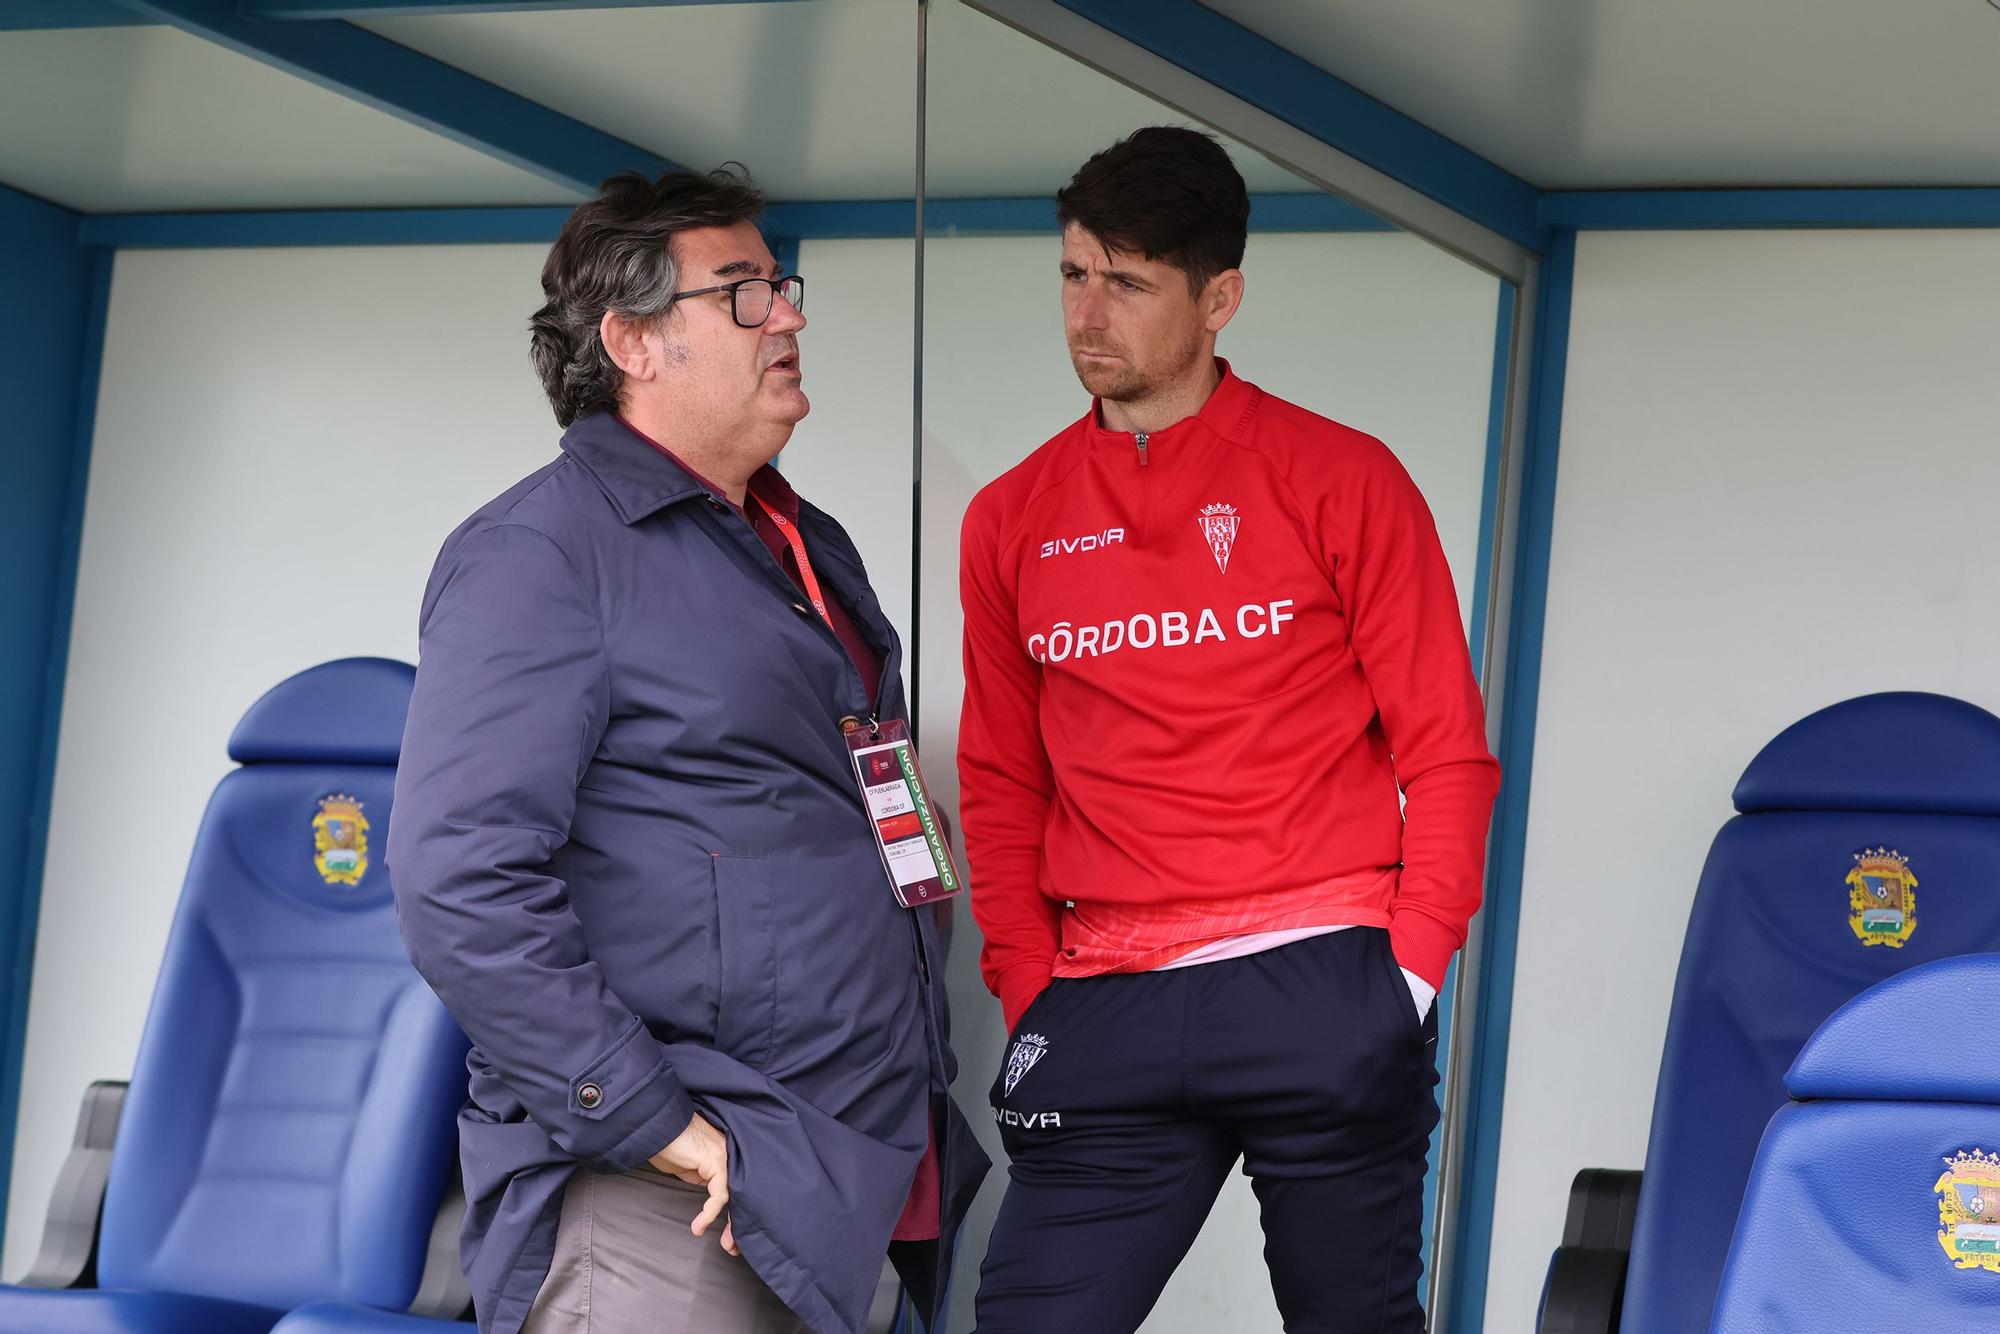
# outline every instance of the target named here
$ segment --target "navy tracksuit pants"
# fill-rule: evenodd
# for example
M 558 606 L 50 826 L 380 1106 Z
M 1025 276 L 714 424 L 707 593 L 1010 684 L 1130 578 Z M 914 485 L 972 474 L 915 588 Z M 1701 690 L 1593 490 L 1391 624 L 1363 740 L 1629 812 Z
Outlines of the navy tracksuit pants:
M 1354 928 L 1254 955 L 1170 971 L 1055 980 L 1022 1017 L 990 1096 L 1012 1164 L 1009 1185 L 989 1243 L 977 1301 L 977 1334 L 1128 1334 L 1139 1327 L 1198 1233 L 1226 1177 L 1241 1157 L 1260 1204 L 1266 1262 L 1287 1334 L 1404 1334 L 1425 1328 L 1418 1295 L 1425 1155 L 1436 1119 L 1436 1010 L 1420 1021 L 1383 929 Z

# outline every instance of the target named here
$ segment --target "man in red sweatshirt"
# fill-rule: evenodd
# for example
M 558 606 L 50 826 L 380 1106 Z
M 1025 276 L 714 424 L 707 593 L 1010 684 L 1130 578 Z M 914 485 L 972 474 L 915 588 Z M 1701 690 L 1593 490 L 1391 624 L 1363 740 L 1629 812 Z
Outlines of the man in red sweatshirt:
M 1437 1118 L 1434 995 L 1478 905 L 1487 828 L 1498 783 L 1451 577 L 1423 497 L 1383 443 L 1262 392 L 1214 356 L 1215 340 L 1241 304 L 1249 200 L 1241 177 L 1213 139 L 1190 130 L 1152 127 L 1092 157 L 1058 195 L 1064 332 L 1091 410 L 975 497 L 961 534 L 966 688 L 960 739 L 962 807 L 986 982 L 1000 998 L 1013 1039 L 991 1097 L 1013 1165 L 978 1292 L 978 1334 L 1116 1334 L 1137 1329 L 1190 1245 L 1239 1156 L 1259 1198 L 1273 1289 L 1288 1332 L 1418 1331 L 1424 1155 Z

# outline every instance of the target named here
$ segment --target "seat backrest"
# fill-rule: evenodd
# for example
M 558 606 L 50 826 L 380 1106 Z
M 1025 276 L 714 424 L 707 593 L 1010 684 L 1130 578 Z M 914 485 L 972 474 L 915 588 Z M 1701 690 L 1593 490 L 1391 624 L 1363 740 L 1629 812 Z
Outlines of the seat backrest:
M 1809 1040 L 1786 1079 L 1792 1101 L 1773 1117 L 1756 1155 L 1720 1287 L 1712 1329 L 1729 1334 L 1832 1330 L 1967 1330 L 1991 1327 L 2000 1316 L 2000 1064 L 1992 1056 L 1987 1020 L 2000 989 L 2000 953 L 1940 960 L 1881 983 L 1837 1011 Z
M 455 1146 L 455 1111 L 463 1099 L 465 1039 L 404 955 L 383 860 L 398 753 L 414 672 L 406 663 L 349 658 L 294 675 L 253 704 L 229 741 L 237 767 L 216 786 L 198 833 L 145 1025 L 109 1173 L 98 1270 L 101 1287 L 189 1293 L 288 1309 L 316 1299 L 339 1299 L 400 1308 L 413 1297 Z
M 1813 714 L 1776 737 L 1749 765 L 1733 795 L 1739 813 L 1718 832 L 1702 874 L 1683 945 L 1658 1084 L 1621 1324 L 1628 1334 L 1681 1334 L 1706 1327 L 1747 1174 L 1764 1127 L 1786 1098 L 1783 1076 L 1805 1041 L 1839 1006 L 1876 983 L 1926 961 L 2000 946 L 2000 719 L 1967 703 L 1935 695 L 1896 692 L 1853 699 Z

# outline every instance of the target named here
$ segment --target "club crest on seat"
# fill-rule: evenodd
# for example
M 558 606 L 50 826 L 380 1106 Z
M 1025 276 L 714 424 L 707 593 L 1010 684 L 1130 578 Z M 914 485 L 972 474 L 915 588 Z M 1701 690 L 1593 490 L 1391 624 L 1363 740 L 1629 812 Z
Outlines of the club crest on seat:
M 327 885 L 357 886 L 369 867 L 367 834 L 371 826 L 363 812 L 363 803 L 351 795 L 336 793 L 322 798 L 312 822 L 315 852 L 314 865 Z
M 1849 925 L 1863 945 L 1899 948 L 1912 936 L 1917 925 L 1915 891 L 1918 881 L 1910 868 L 1910 859 L 1893 848 L 1878 847 L 1853 854 L 1855 865 L 1845 878 L 1849 891 Z
M 1984 1269 L 2000 1275 L 2000 1155 L 1973 1148 L 1944 1159 L 1945 1170 L 1932 1188 L 1938 1199 L 1941 1246 L 1958 1269 Z

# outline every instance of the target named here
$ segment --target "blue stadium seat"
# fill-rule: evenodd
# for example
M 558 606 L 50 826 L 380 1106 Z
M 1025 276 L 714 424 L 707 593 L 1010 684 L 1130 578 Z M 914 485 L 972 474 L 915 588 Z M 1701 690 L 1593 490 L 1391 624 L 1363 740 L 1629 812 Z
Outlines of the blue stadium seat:
M 1733 794 L 1738 814 L 1717 833 L 1697 889 L 1676 980 L 1643 1176 L 1592 1170 L 1577 1177 L 1562 1246 L 1551 1263 L 1540 1319 L 1541 1334 L 1685 1334 L 1708 1324 L 1733 1224 L 1762 1129 L 1787 1098 L 1783 1075 L 1809 1036 L 1842 1004 L 1880 981 L 1932 960 L 2000 947 L 2000 718 L 1960 701 L 1930 694 L 1890 693 L 1854 699 L 1817 712 L 1780 734 L 1752 761 Z
M 1712 1328 L 1717 1334 L 1797 1334 L 1828 1330 L 1963 1330 L 1988 1328 L 2000 1319 L 2000 1072 L 1987 1031 L 1988 1003 L 2000 997 L 2000 954 L 1980 954 L 1928 964 L 1875 986 L 1840 1009 L 1809 1040 L 1786 1078 L 1792 1101 L 1773 1117 L 1757 1152 L 1721 1283 Z
M 413 669 L 384 659 L 350 659 L 319 666 L 284 681 L 249 709 L 229 742 L 236 768 L 215 789 L 197 836 L 122 1112 L 96 1088 L 58 1194 L 58 1223 L 26 1285 L 0 1288 L 0 1330 L 37 1334 L 112 1331 L 268 1331 L 287 1310 L 326 1299 L 405 1309 L 419 1289 L 441 1199 L 455 1174 L 455 1113 L 464 1096 L 464 1037 L 405 958 L 382 857 Z M 88 1249 L 75 1243 L 100 1215 L 93 1184 L 104 1180 L 92 1288 Z
M 470 1334 L 470 1327 L 464 1323 L 397 1314 L 343 1303 L 321 1303 L 299 1309 L 290 1314 L 275 1327 L 273 1334 Z

